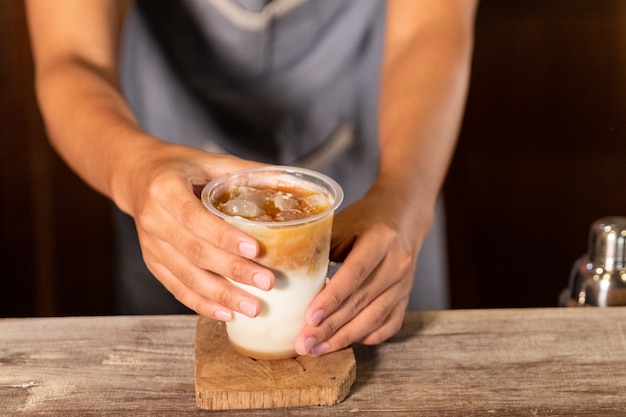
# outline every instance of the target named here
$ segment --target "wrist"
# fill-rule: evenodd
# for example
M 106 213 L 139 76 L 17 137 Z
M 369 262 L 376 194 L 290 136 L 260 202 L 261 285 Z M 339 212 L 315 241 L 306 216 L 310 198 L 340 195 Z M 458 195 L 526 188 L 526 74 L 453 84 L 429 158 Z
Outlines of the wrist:
M 434 223 L 435 209 L 436 203 L 438 196 L 438 192 L 431 190 L 423 183 L 419 181 L 409 180 L 405 177 L 379 177 L 368 192 L 368 197 L 387 206 L 389 212 L 396 217 L 396 222 L 413 230 L 422 230 L 429 231 Z
M 158 167 L 164 153 L 162 149 L 168 147 L 166 143 L 154 137 L 138 132 L 121 135 L 116 139 L 118 143 L 117 150 L 111 157 L 109 186 L 111 198 L 118 208 L 129 215 L 134 216 L 135 199 L 138 194 L 138 187 L 148 186 L 143 178 L 152 167 Z

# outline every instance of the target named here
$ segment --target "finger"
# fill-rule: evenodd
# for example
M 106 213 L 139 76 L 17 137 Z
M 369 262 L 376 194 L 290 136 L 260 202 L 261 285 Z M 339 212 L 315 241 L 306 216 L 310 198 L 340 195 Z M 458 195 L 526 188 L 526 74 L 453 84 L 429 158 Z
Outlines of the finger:
M 385 314 L 386 308 L 382 311 L 368 310 L 357 316 L 326 342 L 328 345 L 327 351 L 329 352 L 338 350 L 347 347 L 354 343 L 373 345 L 379 344 L 385 341 L 395 334 L 401 329 L 408 302 L 408 298 L 405 302 L 398 302 Z M 318 352 L 314 350 L 313 354 L 317 354 Z M 318 354 L 323 354 L 322 350 Z M 373 332 L 370 328 L 374 328 Z
M 156 235 L 162 240 L 170 243 L 196 266 L 205 269 L 247 285 L 252 285 L 266 292 L 274 286 L 274 276 L 271 271 L 248 259 L 258 255 L 258 242 L 214 216 L 202 208 L 193 215 L 188 215 L 187 220 L 177 221 L 175 215 L 162 208 L 159 216 L 150 216 L 143 224 L 144 228 L 153 230 L 152 234 Z M 236 246 L 232 242 L 239 242 L 239 251 L 234 253 L 223 248 Z M 210 238 L 200 236 L 199 230 L 208 230 L 211 234 Z M 151 224 L 146 222 L 158 222 L 161 227 Z M 243 242 L 238 240 L 237 236 L 244 236 Z
M 211 237 L 210 241 L 215 246 L 227 252 L 240 254 L 242 256 L 252 259 L 259 255 L 259 246 L 256 240 L 222 220 L 211 214 L 198 199 L 189 199 L 175 206 L 171 214 L 174 219 L 180 223 L 183 228 L 200 239 L 206 240 L 209 233 Z
M 242 289 L 232 284 L 222 277 L 193 265 L 181 256 L 177 256 L 177 262 L 164 263 L 154 261 L 155 255 L 145 255 L 146 263 L 153 274 L 179 301 L 199 314 L 225 321 L 232 319 L 232 311 L 238 311 L 250 317 L 258 316 L 261 307 L 260 301 Z M 165 256 L 161 253 L 156 259 L 172 258 L 172 255 Z M 168 252 L 175 251 L 171 247 Z
M 351 297 L 353 308 L 357 311 L 363 308 L 368 302 L 368 295 L 362 291 L 357 291 L 386 256 L 382 249 L 383 245 L 376 245 L 373 238 L 364 237 L 356 242 L 353 249 L 328 285 L 313 300 L 307 310 L 305 317 L 306 324 L 313 327 L 318 326 L 324 319 L 332 314 L 345 303 Z
M 311 328 L 305 328 L 302 333 L 302 354 L 312 354 L 316 356 L 329 347 L 327 342 L 333 338 L 340 341 L 342 337 L 348 339 L 339 344 L 345 346 L 369 334 L 379 326 L 397 301 L 384 293 L 388 290 L 386 280 L 376 279 L 375 272 L 366 282 L 349 296 L 342 306 L 322 321 L 318 326 Z M 355 334 L 350 331 L 350 324 L 353 329 L 355 318 L 360 315 L 368 315 L 374 318 L 367 322 L 365 327 L 361 328 L 362 334 Z
M 254 286 L 264 291 L 268 291 L 273 287 L 275 280 L 272 272 L 257 263 L 243 257 L 222 250 L 194 236 L 186 236 L 183 240 L 181 251 L 193 264 L 203 269 L 211 271 L 221 276 L 226 277 L 243 284 Z
M 367 345 L 377 345 L 387 340 L 398 332 L 402 327 L 403 320 L 406 313 L 408 302 L 408 298 L 406 302 L 398 303 L 387 317 L 381 326 L 373 332 L 359 340 L 360 339 L 355 340 L 356 342 Z
M 344 348 L 356 342 L 367 344 L 376 344 L 381 343 L 396 333 L 401 327 L 407 304 L 409 299 L 400 302 L 396 301 L 392 291 L 388 291 L 359 314 L 343 326 L 328 339 L 312 347 L 309 353 L 312 356 L 318 356 Z
M 181 228 L 203 240 L 209 240 L 215 246 L 228 252 L 239 254 L 250 259 L 256 258 L 259 252 L 259 245 L 253 238 L 233 227 L 210 213 L 193 192 L 193 185 L 186 185 L 179 180 L 170 180 L 166 178 L 158 182 L 158 186 L 151 187 L 149 191 L 149 200 L 155 203 L 143 209 L 149 213 L 141 213 L 136 217 L 142 221 L 144 228 L 158 233 L 163 228 L 162 219 L 168 218 L 177 226 L 169 229 L 174 234 Z

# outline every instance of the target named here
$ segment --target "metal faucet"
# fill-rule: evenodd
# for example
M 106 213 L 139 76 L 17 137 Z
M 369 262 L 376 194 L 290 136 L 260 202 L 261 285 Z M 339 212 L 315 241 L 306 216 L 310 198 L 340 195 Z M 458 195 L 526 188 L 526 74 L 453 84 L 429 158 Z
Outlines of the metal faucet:
M 595 306 L 602 307 L 626 305 L 626 217 L 612 216 L 601 218 L 592 223 L 590 228 L 588 253 L 576 260 L 570 274 L 569 287 L 561 295 L 559 303 L 563 306 Z

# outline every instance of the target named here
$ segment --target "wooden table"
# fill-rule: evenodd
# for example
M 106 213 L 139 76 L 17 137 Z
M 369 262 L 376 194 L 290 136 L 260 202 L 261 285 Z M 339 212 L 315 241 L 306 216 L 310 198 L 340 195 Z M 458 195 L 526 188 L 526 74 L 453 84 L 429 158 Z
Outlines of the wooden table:
M 357 379 L 347 400 L 335 406 L 291 409 L 211 412 L 196 408 L 194 394 L 194 338 L 197 316 L 144 316 L 0 319 L 0 416 L 180 416 L 209 414 L 213 416 L 491 416 L 626 416 L 626 308 L 555 308 L 550 309 L 473 310 L 409 313 L 402 331 L 388 342 L 376 347 L 356 346 Z

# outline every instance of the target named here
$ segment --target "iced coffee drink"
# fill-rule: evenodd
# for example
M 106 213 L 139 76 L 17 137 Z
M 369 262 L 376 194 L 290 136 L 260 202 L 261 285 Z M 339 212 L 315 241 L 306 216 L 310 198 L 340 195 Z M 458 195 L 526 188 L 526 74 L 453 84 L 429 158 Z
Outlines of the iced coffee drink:
M 343 193 L 337 183 L 328 177 L 313 171 L 292 167 L 264 167 L 238 171 L 216 179 L 207 185 L 202 192 L 202 200 L 210 211 L 256 239 L 260 245 L 261 251 L 257 261 L 273 271 L 276 280 L 274 288 L 268 292 L 232 281 L 236 285 L 259 298 L 262 302 L 260 315 L 252 319 L 236 312 L 234 319 L 225 325 L 231 345 L 239 352 L 257 359 L 281 359 L 295 356 L 295 339 L 304 326 L 305 311 L 314 297 L 325 285 L 329 261 L 330 238 L 334 211 L 342 201 Z

